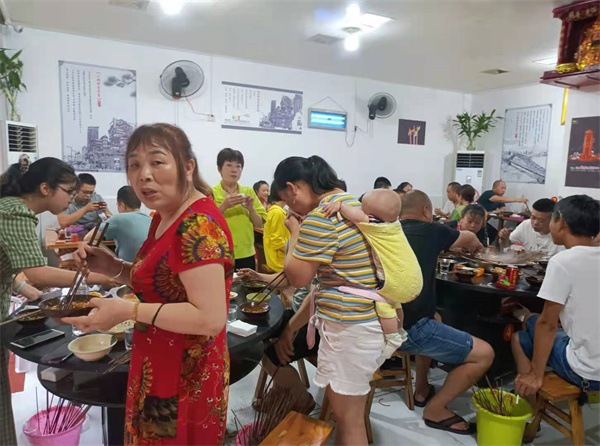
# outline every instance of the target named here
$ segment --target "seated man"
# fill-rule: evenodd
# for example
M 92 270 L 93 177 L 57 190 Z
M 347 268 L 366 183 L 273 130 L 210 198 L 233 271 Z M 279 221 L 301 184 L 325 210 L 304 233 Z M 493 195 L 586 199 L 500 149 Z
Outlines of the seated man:
M 119 214 L 110 217 L 100 228 L 102 230 L 105 224 L 110 224 L 105 234 L 105 238 L 109 240 L 115 240 L 117 257 L 128 262 L 133 262 L 139 250 L 147 237 L 152 218 L 140 211 L 141 202 L 131 186 L 122 186 L 117 193 L 117 202 Z M 86 241 L 91 239 L 92 231 L 85 236 Z
M 504 205 L 510 203 L 527 203 L 527 198 L 515 198 L 505 197 L 506 189 L 506 183 L 502 180 L 496 180 L 493 184 L 492 190 L 489 190 L 482 193 L 477 202 L 485 208 L 487 212 L 504 209 Z
M 60 227 L 67 227 L 76 224 L 83 226 L 87 229 L 92 229 L 101 218 L 102 212 L 108 217 L 113 216 L 108 209 L 105 201 L 100 195 L 95 193 L 96 180 L 91 174 L 83 173 L 78 175 L 80 186 L 78 191 L 74 199 L 64 213 L 57 216 Z
M 448 200 L 442 209 L 436 208 L 435 210 L 435 214 L 440 217 L 449 218 L 456 207 L 460 204 L 460 200 L 459 191 L 461 187 L 460 183 L 456 182 L 452 182 L 448 184 L 446 192 Z
M 415 405 L 426 408 L 422 414 L 427 426 L 459 434 L 472 434 L 476 427 L 450 411 L 446 406 L 453 400 L 471 387 L 489 369 L 494 357 L 494 351 L 489 344 L 464 332 L 455 329 L 435 320 L 437 302 L 436 297 L 436 281 L 435 274 L 438 255 L 449 248 L 464 247 L 474 252 L 483 248 L 475 235 L 468 231 L 458 231 L 445 225 L 433 223 L 433 209 L 429 197 L 421 191 L 414 190 L 405 195 L 401 214 L 404 231 L 421 267 L 423 275 L 423 290 L 416 300 L 403 305 L 405 317 L 404 327 L 408 334 L 408 339 L 399 350 L 416 355 Z M 427 374 L 432 358 L 443 363 L 458 365 L 448 375 L 440 392 L 434 396 L 434 388 L 428 384 Z
M 503 245 L 507 245 L 511 243 L 521 243 L 527 251 L 540 251 L 550 256 L 562 251 L 565 247 L 554 245 L 552 236 L 550 232 L 550 224 L 553 212 L 555 208 L 555 202 L 549 199 L 540 199 L 533 204 L 531 214 L 531 218 L 520 223 L 515 230 L 504 228 L 498 234 Z
M 584 390 L 599 391 L 600 377 L 600 330 L 598 322 L 598 291 L 600 287 L 599 269 L 600 261 L 600 248 L 593 245 L 593 240 L 600 230 L 600 203 L 586 195 L 573 195 L 558 202 L 550 224 L 551 233 L 555 244 L 565 246 L 566 250 L 557 254 L 549 261 L 546 275 L 538 296 L 546 301 L 540 315 L 531 315 L 523 324 L 523 330 L 514 334 L 511 342 L 518 373 L 515 383 L 515 391 L 522 396 L 534 396 L 543 383 L 545 369 L 548 364 L 562 378 Z M 559 320 L 564 330 L 558 330 Z
M 450 222 L 448 226 L 454 229 L 470 231 L 475 234 L 480 242 L 486 248 L 489 244 L 489 237 L 486 225 L 486 213 L 484 208 L 477 204 L 470 204 L 463 209 L 460 220 Z

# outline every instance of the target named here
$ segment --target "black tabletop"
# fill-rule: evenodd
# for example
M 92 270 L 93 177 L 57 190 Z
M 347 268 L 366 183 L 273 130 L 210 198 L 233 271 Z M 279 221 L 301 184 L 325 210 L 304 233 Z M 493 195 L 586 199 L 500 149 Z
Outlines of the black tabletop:
M 457 279 L 455 275 L 451 272 L 447 274 L 438 273 L 436 277 L 438 282 L 439 282 L 465 290 L 468 290 L 480 293 L 484 293 L 497 295 L 501 295 L 505 297 L 536 297 L 540 288 L 533 288 L 527 283 L 523 277 L 520 277 L 517 286 L 515 290 L 509 290 L 496 287 L 495 282 L 492 281 L 492 274 L 485 274 L 483 281 L 479 284 L 471 284 L 460 282 Z
M 68 343 L 73 339 L 71 326 L 58 323 L 52 319 L 46 319 L 45 321 L 36 323 L 26 323 L 16 322 L 0 327 L 0 335 L 2 344 L 17 355 L 31 362 L 74 371 L 97 373 L 104 373 L 109 367 L 109 362 L 122 354 L 125 350 L 124 342 L 118 342 L 108 355 L 98 361 L 92 362 L 85 362 L 74 356 L 59 364 L 51 364 L 44 360 L 47 354 L 52 353 L 57 355 L 62 352 L 66 355 L 68 351 Z M 269 302 L 271 309 L 266 319 L 259 322 L 246 320 L 243 314 L 238 311 L 238 319 L 258 326 L 257 332 L 245 338 L 231 333 L 227 334 L 227 342 L 232 362 L 238 354 L 244 356 L 244 351 L 252 348 L 273 335 L 279 327 L 282 319 L 284 309 L 279 297 L 272 295 Z M 23 349 L 10 344 L 13 341 L 49 329 L 57 329 L 66 335 L 27 349 Z M 235 300 L 230 300 L 231 304 L 239 305 L 246 302 L 246 293 L 244 288 L 238 285 L 234 285 L 233 290 L 239 294 Z M 128 365 L 116 367 L 115 372 L 128 372 Z

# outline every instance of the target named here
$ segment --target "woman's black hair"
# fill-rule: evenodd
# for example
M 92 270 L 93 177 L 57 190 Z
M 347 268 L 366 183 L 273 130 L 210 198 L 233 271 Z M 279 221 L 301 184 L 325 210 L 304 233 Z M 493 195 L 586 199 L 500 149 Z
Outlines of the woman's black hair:
M 264 186 L 262 185 L 267 185 L 269 184 L 265 181 L 261 180 L 257 182 L 253 185 L 253 188 L 256 194 L 258 194 L 260 187 Z
M 462 199 L 470 203 L 473 203 L 475 195 L 475 190 L 471 185 L 467 184 L 466 184 L 460 187 L 459 192 L 458 192 Z
M 462 212 L 461 217 L 462 218 L 466 217 L 467 215 L 471 214 L 475 216 L 479 216 L 485 220 L 486 212 L 484 207 L 478 204 L 470 204 L 465 207 Z
M 404 182 L 400 183 L 400 184 L 397 189 L 402 190 L 404 190 L 405 187 L 409 185 L 412 187 L 412 184 L 408 182 Z
M 279 190 L 276 186 L 274 181 L 270 187 L 270 192 L 267 201 L 270 205 L 271 204 L 281 201 L 281 199 L 279 195 Z
M 240 163 L 242 168 L 244 168 L 244 159 L 243 155 L 240 151 L 229 148 L 223 148 L 219 153 L 217 157 L 217 165 L 220 170 L 226 162 L 236 162 Z
M 338 188 L 343 190 L 344 184 L 338 179 L 337 174 L 329 164 L 325 160 L 315 155 L 308 158 L 298 157 L 290 157 L 280 162 L 276 169 L 274 176 L 274 185 L 279 190 L 285 190 L 287 183 L 301 181 L 307 183 L 315 194 L 320 195 Z
M 19 177 L 14 176 L 10 183 L 2 184 L 0 192 L 0 196 L 20 196 L 37 192 L 42 183 L 47 183 L 49 187 L 53 190 L 61 183 L 72 183 L 77 181 L 77 177 L 73 168 L 69 165 L 61 160 L 50 157 L 46 157 L 38 160 L 31 164 L 27 172 Z
M 570 232 L 575 236 L 584 236 L 594 238 L 600 233 L 600 202 L 587 195 L 575 195 L 567 197 L 559 201 L 554 208 L 553 219 L 561 218 L 568 227 Z
M 20 163 L 15 163 L 10 166 L 0 177 L 0 197 L 11 196 L 19 193 L 19 182 L 21 177 L 23 173 L 20 168 Z

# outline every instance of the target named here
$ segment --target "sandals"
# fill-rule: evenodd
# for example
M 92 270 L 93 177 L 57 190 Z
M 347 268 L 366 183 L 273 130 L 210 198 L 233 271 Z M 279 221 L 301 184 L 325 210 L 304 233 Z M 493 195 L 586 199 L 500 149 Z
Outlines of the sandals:
M 470 435 L 476 433 L 477 428 L 475 423 L 468 423 L 469 428 L 465 430 L 461 429 L 455 429 L 451 427 L 451 426 L 460 422 L 467 422 L 463 418 L 457 415 L 455 415 L 447 419 L 436 422 L 430 420 L 424 419 L 425 424 L 429 427 L 435 429 L 441 430 L 460 435 Z
M 426 407 L 429 402 L 435 395 L 435 389 L 433 385 L 429 384 L 428 391 L 428 393 L 423 401 L 417 401 L 415 398 L 414 403 L 415 407 L 420 407 L 422 408 Z

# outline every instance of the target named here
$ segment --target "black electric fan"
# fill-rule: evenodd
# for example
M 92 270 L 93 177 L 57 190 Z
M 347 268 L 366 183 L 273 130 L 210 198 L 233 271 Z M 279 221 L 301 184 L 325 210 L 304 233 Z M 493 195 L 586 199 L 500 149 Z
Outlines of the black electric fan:
M 172 63 L 166 67 L 160 77 L 160 81 L 161 91 L 166 95 L 176 100 L 192 96 L 200 90 L 204 83 L 204 73 L 200 66 L 193 62 L 188 60 L 181 60 Z
M 370 99 L 368 103 L 369 117 L 370 120 L 374 120 L 376 118 L 386 118 L 392 115 L 395 111 L 397 106 L 396 101 L 394 97 L 387 93 L 377 93 Z

